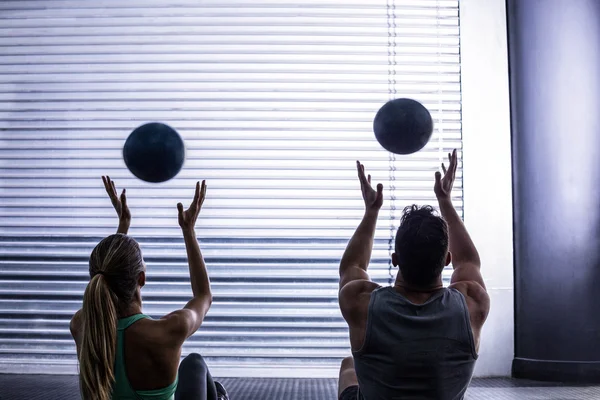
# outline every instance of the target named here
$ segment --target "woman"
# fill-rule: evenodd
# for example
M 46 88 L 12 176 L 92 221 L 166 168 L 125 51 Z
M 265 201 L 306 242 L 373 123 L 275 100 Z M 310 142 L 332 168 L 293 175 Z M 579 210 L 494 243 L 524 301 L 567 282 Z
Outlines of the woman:
M 182 346 L 185 340 L 197 331 L 211 305 L 212 297 L 208 273 L 195 234 L 195 224 L 206 194 L 206 183 L 197 184 L 194 198 L 189 208 L 185 212 L 181 203 L 177 204 L 179 224 L 182 230 L 187 253 L 193 297 L 183 308 L 156 320 L 150 318 L 142 313 L 141 289 L 146 281 L 146 268 L 138 243 L 127 235 L 131 218 L 127 203 L 125 189 L 118 198 L 114 183 L 109 177 L 102 177 L 107 192 L 119 217 L 119 226 L 116 234 L 103 239 L 91 253 L 89 264 L 90 280 L 84 293 L 83 306 L 74 316 L 71 322 L 71 332 L 76 343 L 80 369 L 80 387 L 83 400 L 137 399 L 142 400 L 228 399 L 227 394 L 221 385 L 213 381 L 201 356 L 192 353 L 179 364 Z

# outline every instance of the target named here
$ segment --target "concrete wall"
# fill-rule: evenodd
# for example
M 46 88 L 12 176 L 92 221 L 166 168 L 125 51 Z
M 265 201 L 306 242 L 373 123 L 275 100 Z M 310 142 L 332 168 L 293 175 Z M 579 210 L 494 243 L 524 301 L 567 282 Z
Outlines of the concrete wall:
M 479 250 L 482 261 L 482 270 L 491 298 L 491 311 L 483 331 L 479 359 L 475 372 L 476 376 L 510 376 L 514 349 L 513 260 L 512 197 L 510 113 L 505 4 L 503 0 L 462 0 L 461 5 L 461 42 L 463 109 L 464 216 L 465 222 Z
M 508 0 L 508 12 L 513 148 L 515 229 L 515 282 L 516 316 L 514 374 L 519 377 L 559 381 L 600 381 L 600 248 L 600 186 L 599 182 L 600 132 L 600 2 L 596 0 Z

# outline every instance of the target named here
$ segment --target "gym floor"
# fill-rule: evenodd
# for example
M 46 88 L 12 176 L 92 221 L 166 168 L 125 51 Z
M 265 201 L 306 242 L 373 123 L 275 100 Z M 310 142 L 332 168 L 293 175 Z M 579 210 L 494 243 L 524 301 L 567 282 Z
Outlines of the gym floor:
M 491 379 L 474 379 L 465 399 L 472 400 L 571 400 L 600 399 L 600 386 L 574 386 L 508 379 L 495 378 Z M 227 378 L 220 380 L 228 390 L 231 400 L 336 400 L 337 380 L 333 379 L 235 379 Z M 77 387 L 77 380 L 76 376 L 52 375 L 18 375 L 0 374 L 0 400 L 72 400 L 79 399 Z

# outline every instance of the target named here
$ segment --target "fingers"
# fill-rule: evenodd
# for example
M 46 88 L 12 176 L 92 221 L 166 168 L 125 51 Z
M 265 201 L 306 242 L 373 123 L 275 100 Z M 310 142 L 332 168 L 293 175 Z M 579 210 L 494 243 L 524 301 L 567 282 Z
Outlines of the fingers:
M 369 173 L 368 178 L 368 183 L 371 184 L 371 176 Z
M 453 166 L 457 161 L 457 149 L 452 149 L 454 150 L 450 153 L 448 153 L 448 157 L 450 164 L 450 166 Z
M 106 191 L 110 198 L 112 199 L 114 193 L 113 192 L 113 186 L 111 185 L 111 181 L 109 176 L 102 176 L 103 183 Z
M 105 187 L 105 189 L 113 205 L 119 214 L 119 212 L 118 204 L 119 200 L 114 183 L 110 178 L 109 176 L 102 176 L 103 183 Z
M 442 170 L 444 175 L 449 174 L 448 176 L 453 179 L 454 179 L 457 169 L 458 162 L 457 161 L 457 149 L 455 149 L 450 153 L 448 153 L 448 155 L 449 165 L 447 169 L 444 163 L 442 163 Z
M 121 192 L 120 198 L 122 205 L 122 206 L 124 210 L 127 206 L 126 193 L 126 189 L 123 189 L 122 194 Z
M 434 192 L 436 195 L 436 197 L 440 196 L 443 192 L 442 181 L 442 175 L 440 171 L 436 171 L 435 174 Z
M 198 181 L 196 184 L 196 185 L 194 197 L 192 203 L 192 205 L 197 205 L 199 200 L 200 192 L 200 185 Z
M 205 179 L 204 181 L 203 179 L 200 194 L 200 201 L 199 203 L 200 207 L 202 206 L 206 197 L 206 193 L 207 187 Z
M 374 203 L 377 207 L 381 207 L 383 203 L 383 184 L 379 183 L 377 186 L 377 191 L 376 198 Z
M 450 153 L 448 153 L 449 164 L 448 171 L 448 176 L 450 180 L 454 181 L 457 168 L 457 150 L 455 149 Z
M 453 151 L 452 157 L 453 156 L 454 163 L 453 176 L 456 174 L 458 162 L 457 151 L 455 148 Z
M 183 207 L 182 203 L 178 203 L 177 206 L 179 216 L 182 216 L 183 212 Z
M 361 164 L 360 161 L 357 161 L 357 166 L 359 181 L 360 179 L 361 185 L 369 184 L 368 183 L 367 178 L 366 178 L 364 169 L 364 165 Z

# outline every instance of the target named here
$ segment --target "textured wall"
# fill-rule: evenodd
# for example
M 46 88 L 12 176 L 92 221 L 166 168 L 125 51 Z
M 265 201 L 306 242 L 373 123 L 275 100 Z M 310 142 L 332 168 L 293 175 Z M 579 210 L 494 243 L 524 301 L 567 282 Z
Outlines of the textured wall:
M 555 380 L 600 380 L 599 366 L 600 354 L 600 265 L 599 230 L 600 226 L 599 165 L 600 147 L 598 113 L 600 102 L 600 2 L 592 0 L 508 0 L 513 138 L 516 322 L 514 374 L 521 377 Z

